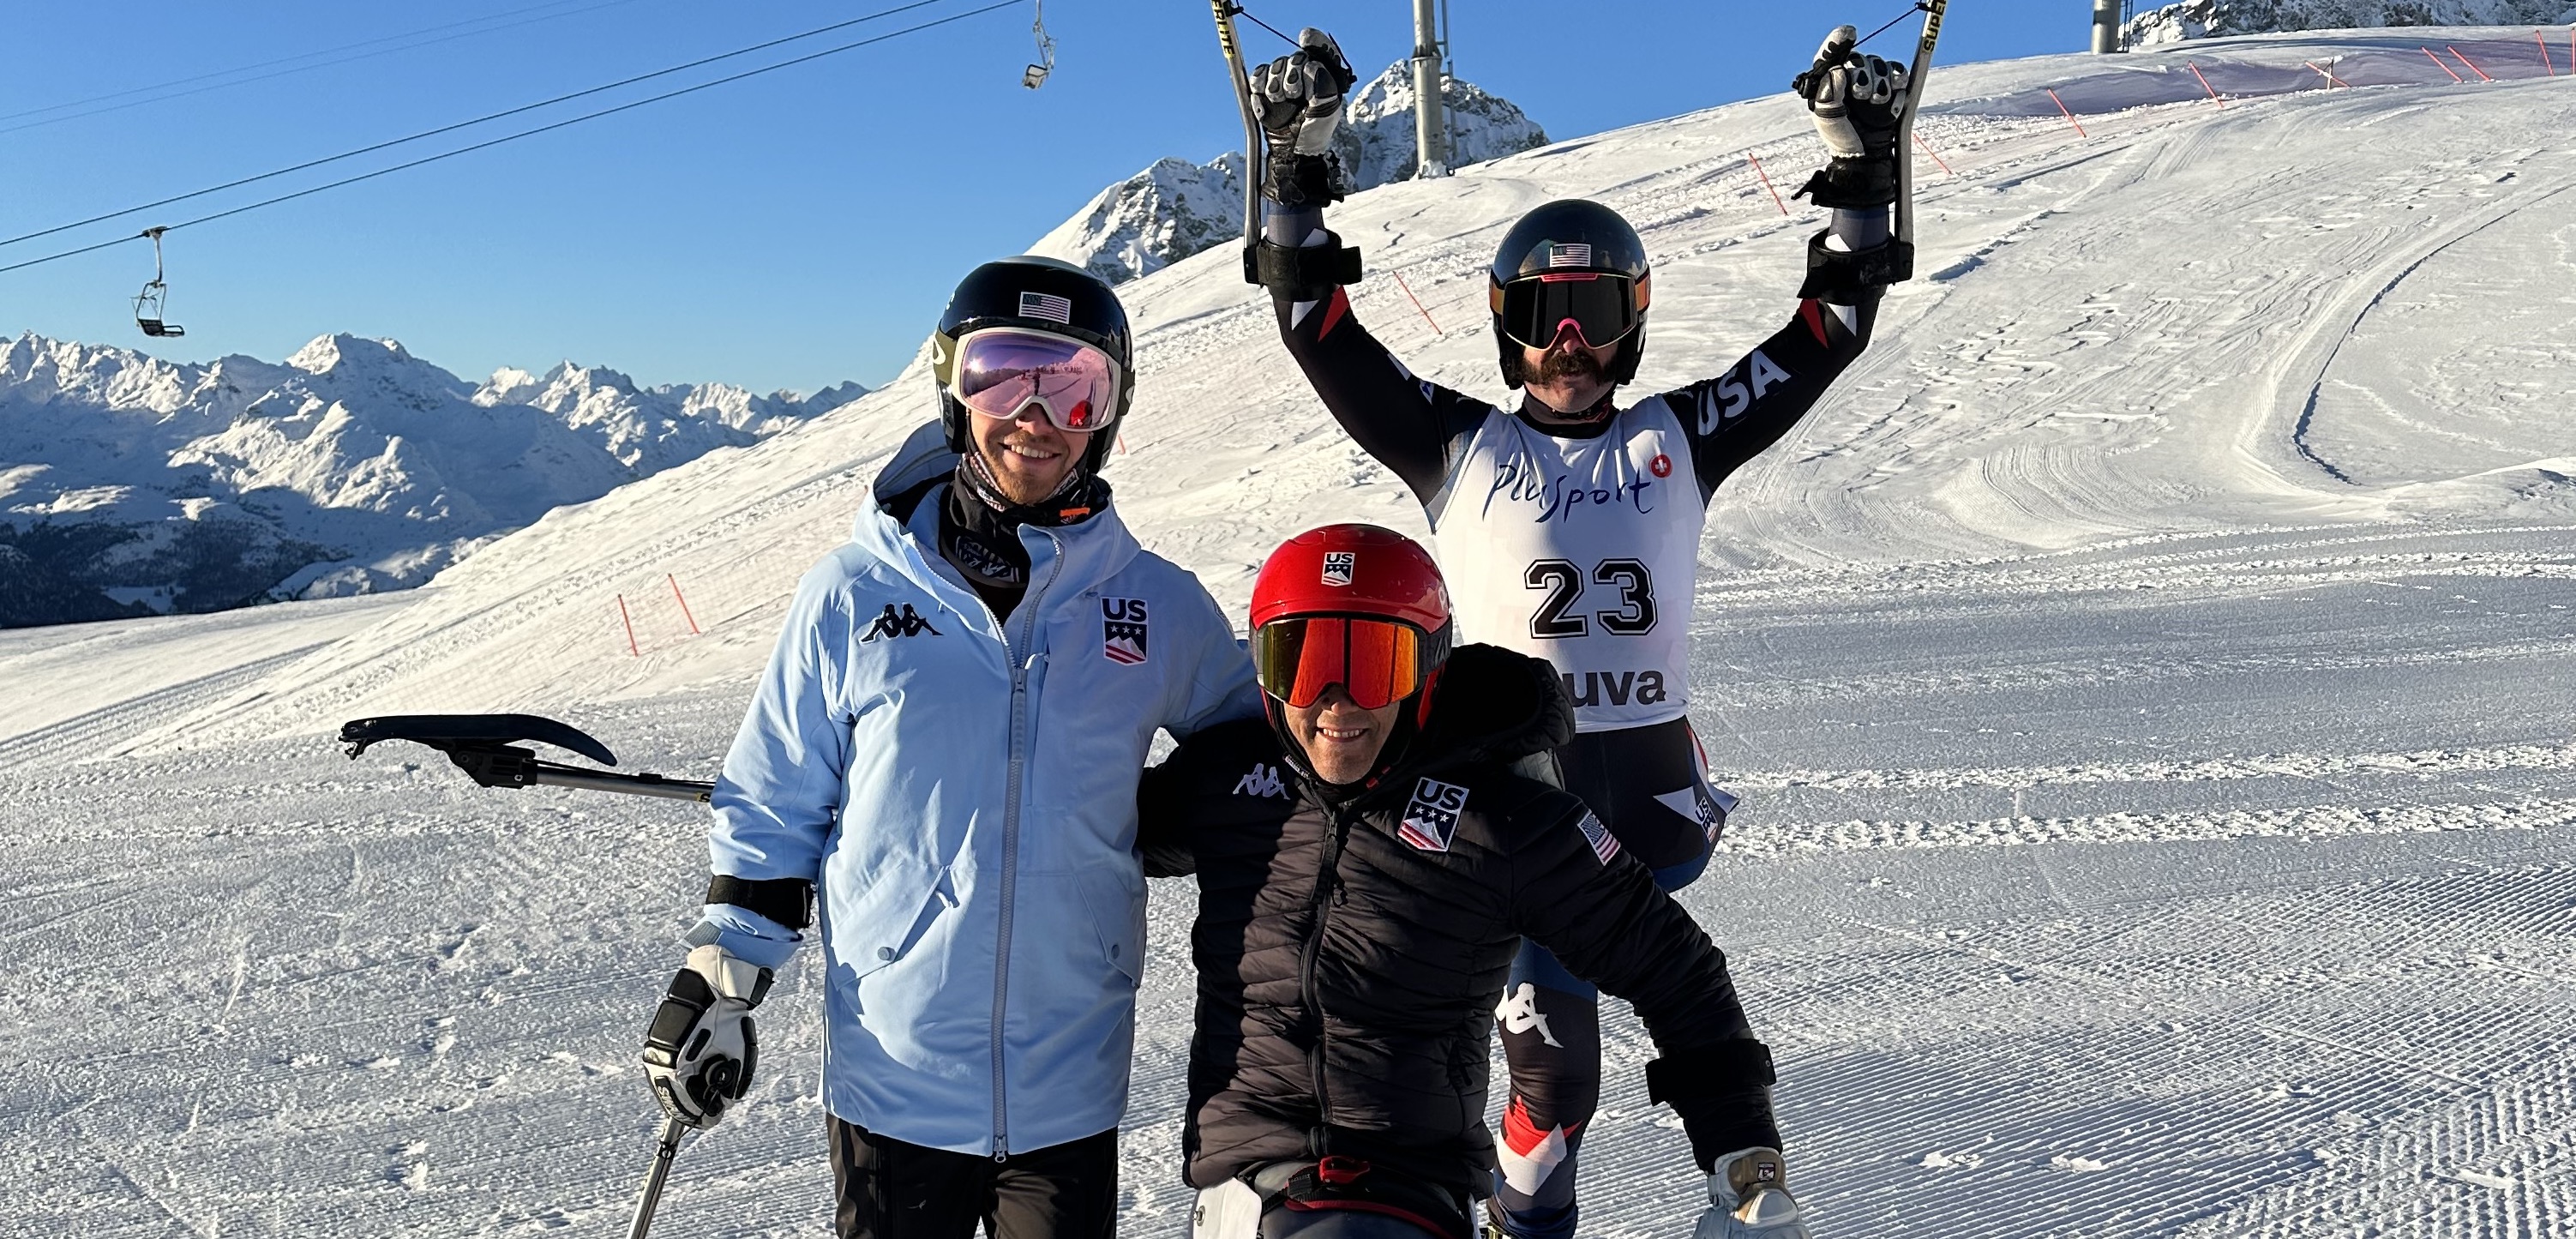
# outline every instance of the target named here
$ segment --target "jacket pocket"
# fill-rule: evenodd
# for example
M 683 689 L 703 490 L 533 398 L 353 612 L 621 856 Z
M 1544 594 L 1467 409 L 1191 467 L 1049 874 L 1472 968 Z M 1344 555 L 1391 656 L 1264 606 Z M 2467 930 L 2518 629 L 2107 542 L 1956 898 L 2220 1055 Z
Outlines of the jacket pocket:
M 853 1009 L 859 1009 L 859 983 L 865 978 L 907 957 L 924 939 L 940 917 L 958 905 L 950 875 L 944 869 L 934 874 L 881 877 L 844 908 L 825 907 L 825 918 L 837 958 L 836 978 Z
M 1146 911 L 1144 881 L 1140 869 L 1103 866 L 1090 867 L 1075 876 L 1105 960 L 1132 984 L 1141 982 L 1144 966 Z

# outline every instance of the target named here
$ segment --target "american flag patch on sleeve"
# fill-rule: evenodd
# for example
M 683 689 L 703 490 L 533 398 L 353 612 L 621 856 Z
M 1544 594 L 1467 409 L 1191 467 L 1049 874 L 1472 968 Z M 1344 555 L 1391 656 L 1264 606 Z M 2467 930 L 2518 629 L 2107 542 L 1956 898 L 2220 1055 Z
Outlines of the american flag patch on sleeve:
M 1580 819 L 1578 825 L 1598 860 L 1605 865 L 1619 854 L 1620 844 L 1592 812 L 1587 810 Z

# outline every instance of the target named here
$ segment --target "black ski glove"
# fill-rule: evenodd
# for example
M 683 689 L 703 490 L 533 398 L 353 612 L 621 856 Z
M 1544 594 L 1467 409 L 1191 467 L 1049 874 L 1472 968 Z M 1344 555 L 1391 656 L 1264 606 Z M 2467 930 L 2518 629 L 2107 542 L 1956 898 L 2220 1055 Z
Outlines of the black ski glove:
M 1792 90 L 1807 101 L 1817 128 L 1832 155 L 1827 167 L 1816 174 L 1794 196 L 1809 196 L 1816 205 L 1847 210 L 1887 206 L 1895 201 L 1900 117 L 1908 87 L 1906 68 L 1873 55 L 1860 55 L 1855 52 L 1856 29 L 1847 25 L 1836 28 L 1825 40 L 1811 69 L 1793 79 Z
M 1268 170 L 1262 190 L 1268 198 L 1284 207 L 1320 207 L 1344 197 L 1346 192 L 1331 146 L 1347 93 L 1357 80 L 1331 35 L 1311 27 L 1300 31 L 1300 50 L 1254 69 L 1250 76 L 1251 95 L 1267 140 Z

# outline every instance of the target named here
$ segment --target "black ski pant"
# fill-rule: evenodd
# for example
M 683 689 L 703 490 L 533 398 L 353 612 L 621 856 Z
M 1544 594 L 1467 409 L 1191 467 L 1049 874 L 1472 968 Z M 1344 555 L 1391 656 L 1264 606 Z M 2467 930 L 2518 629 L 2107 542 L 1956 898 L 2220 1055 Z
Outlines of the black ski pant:
M 1525 940 L 1515 961 L 1497 1017 L 1511 1081 L 1492 1198 L 1512 1239 L 1567 1239 L 1574 1234 L 1576 1155 L 1599 1100 L 1601 1083 L 1598 990 L 1569 973 L 1551 953 Z M 1564 787 L 1581 798 L 1625 849 L 1650 868 L 1658 885 L 1669 892 L 1687 885 L 1702 873 L 1725 814 L 1707 781 L 1699 748 L 1685 718 L 1642 727 L 1581 734 L 1555 753 Z
M 933 1149 L 881 1136 L 835 1117 L 830 1120 L 829 1134 L 836 1187 L 835 1227 L 838 1239 L 969 1239 L 980 1226 L 991 1239 L 1114 1239 L 1118 1193 L 1117 1130 L 998 1159 L 989 1156 Z

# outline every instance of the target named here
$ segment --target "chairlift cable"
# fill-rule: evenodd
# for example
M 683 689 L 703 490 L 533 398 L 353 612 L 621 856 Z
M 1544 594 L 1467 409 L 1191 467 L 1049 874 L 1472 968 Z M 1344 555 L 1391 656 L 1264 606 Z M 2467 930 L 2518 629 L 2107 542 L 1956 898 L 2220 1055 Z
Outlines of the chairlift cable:
M 381 49 L 211 84 L 137 100 L 0 128 L 1 135 L 142 106 L 415 49 L 632 3 L 636 0 L 605 0 L 585 7 L 557 12 Z M 550 3 L 311 52 L 42 107 L 0 115 L 1 122 L 154 92 L 330 55 L 383 43 L 484 23 L 549 8 L 558 8 L 572 0 L 554 0 Z
M 159 200 L 0 240 L 2 247 L 165 206 L 364 155 L 718 62 L 738 57 L 938 3 L 944 0 L 914 0 L 905 4 L 765 42 L 465 120 Z
M 1024 0 L 999 0 L 990 4 L 881 35 L 817 51 L 799 57 L 494 138 L 485 141 L 164 226 L 159 230 L 172 231 L 229 217 L 462 155 L 756 76 L 1018 5 Z M 140 233 L 0 267 L 2 274 L 144 238 Z

